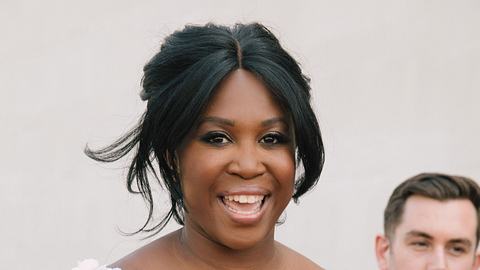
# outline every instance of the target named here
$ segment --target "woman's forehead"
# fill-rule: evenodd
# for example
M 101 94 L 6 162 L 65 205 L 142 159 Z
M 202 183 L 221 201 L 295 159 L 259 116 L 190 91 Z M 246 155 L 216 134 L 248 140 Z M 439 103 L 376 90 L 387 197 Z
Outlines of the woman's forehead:
M 216 114 L 228 115 L 230 113 L 243 113 L 247 114 L 253 111 L 257 112 L 261 112 L 278 117 L 283 116 L 284 113 L 280 106 L 264 83 L 251 73 L 242 69 L 238 69 L 230 74 L 218 87 L 214 95 L 209 102 L 204 113 L 205 116 L 216 116 Z

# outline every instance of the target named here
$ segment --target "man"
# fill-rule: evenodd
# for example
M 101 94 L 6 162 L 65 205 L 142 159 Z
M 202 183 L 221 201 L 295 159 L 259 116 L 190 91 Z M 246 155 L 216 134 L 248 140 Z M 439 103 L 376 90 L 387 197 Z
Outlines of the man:
M 384 229 L 385 235 L 377 235 L 375 247 L 378 265 L 381 270 L 439 270 L 443 269 L 456 270 L 469 270 L 478 269 L 480 265 L 480 256 L 476 253 L 480 232 L 479 226 L 480 210 L 480 187 L 472 180 L 464 177 L 447 175 L 434 173 L 417 175 L 400 184 L 394 191 L 390 198 L 384 213 Z

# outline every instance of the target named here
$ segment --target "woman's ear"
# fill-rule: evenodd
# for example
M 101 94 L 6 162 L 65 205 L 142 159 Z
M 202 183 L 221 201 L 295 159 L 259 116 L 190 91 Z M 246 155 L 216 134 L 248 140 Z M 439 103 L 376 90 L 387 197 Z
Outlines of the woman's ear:
M 177 150 L 175 150 L 173 158 L 173 164 L 174 168 L 178 175 L 179 176 L 181 175 L 180 164 L 179 158 Z
M 388 269 L 388 265 L 390 244 L 389 239 L 384 235 L 377 235 L 375 239 L 375 252 L 377 260 L 377 263 L 380 270 L 386 270 Z
M 177 151 L 174 151 L 172 155 L 169 151 L 166 151 L 164 155 L 165 161 L 166 159 L 167 164 L 170 169 L 175 171 L 179 176 L 180 174 L 180 169 L 178 156 Z

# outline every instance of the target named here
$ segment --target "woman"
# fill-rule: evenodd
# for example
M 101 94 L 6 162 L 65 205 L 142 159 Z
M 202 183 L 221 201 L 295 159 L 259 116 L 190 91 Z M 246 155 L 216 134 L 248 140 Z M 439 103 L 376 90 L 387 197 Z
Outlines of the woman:
M 309 104 L 310 94 L 309 81 L 293 58 L 282 48 L 273 34 L 261 24 L 236 24 L 231 28 L 217 25 L 189 26 L 168 36 L 158 52 L 144 68 L 142 99 L 147 101 L 147 109 L 136 127 L 110 146 L 96 151 L 85 149 L 88 156 L 101 162 L 112 162 L 133 151 L 134 155 L 127 177 L 128 190 L 134 194 L 135 186 L 149 204 L 149 215 L 147 221 L 139 231 L 157 233 L 173 218 L 184 227 L 158 239 L 110 265 L 124 270 L 143 269 L 322 269 L 311 261 L 274 240 L 275 224 L 292 197 L 296 200 L 315 185 L 321 172 L 324 159 L 324 151 L 317 120 Z M 171 204 L 170 210 L 160 223 L 151 225 L 154 202 L 151 191 L 151 176 L 168 188 Z M 295 179 L 296 166 L 303 165 L 304 173 Z

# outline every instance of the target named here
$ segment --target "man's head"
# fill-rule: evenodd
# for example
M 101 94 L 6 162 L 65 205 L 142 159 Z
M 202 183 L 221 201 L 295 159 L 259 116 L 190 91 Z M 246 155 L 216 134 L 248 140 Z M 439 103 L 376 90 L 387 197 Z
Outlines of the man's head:
M 480 234 L 479 222 L 480 218 L 480 188 L 474 181 L 465 177 L 440 174 L 425 173 L 413 177 L 399 185 L 394 191 L 390 198 L 384 213 L 384 225 L 385 235 L 379 235 L 376 239 L 376 253 L 379 266 L 381 270 L 401 270 L 440 269 L 463 270 L 477 269 L 480 264 L 480 260 L 476 254 L 476 250 Z

